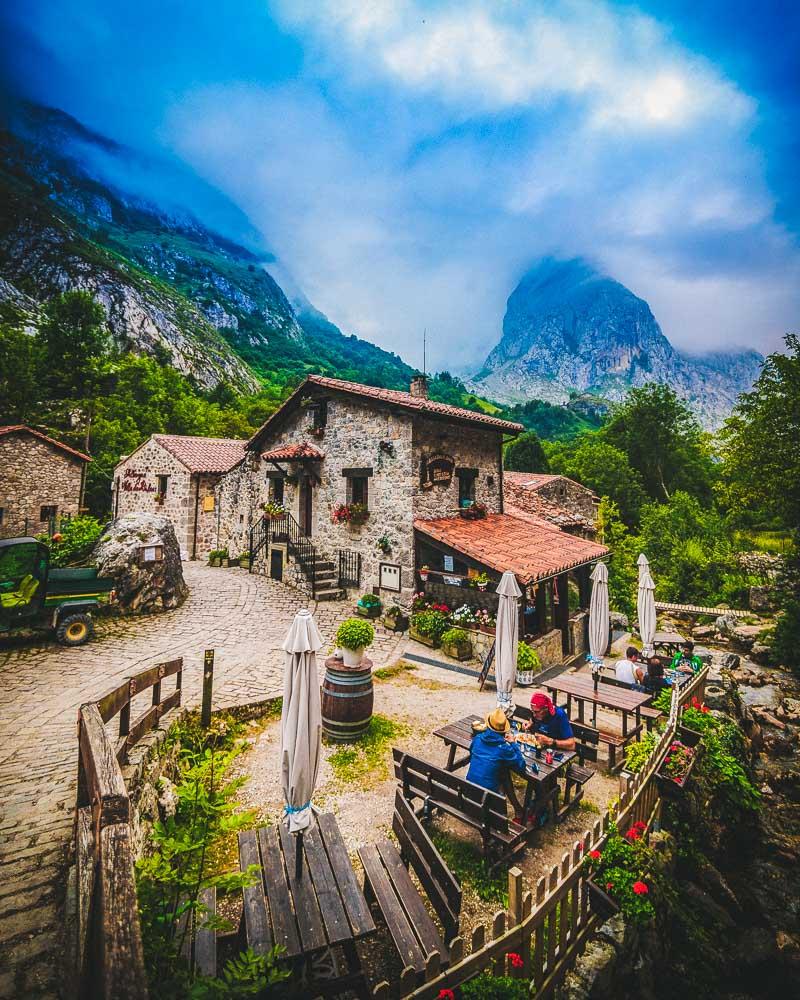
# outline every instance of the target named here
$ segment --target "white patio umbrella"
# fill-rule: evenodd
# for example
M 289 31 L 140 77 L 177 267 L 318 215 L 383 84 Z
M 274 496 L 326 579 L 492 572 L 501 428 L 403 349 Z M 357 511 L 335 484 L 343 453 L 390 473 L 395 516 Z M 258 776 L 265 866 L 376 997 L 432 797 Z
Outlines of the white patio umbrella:
M 512 705 L 512 690 L 516 672 L 519 624 L 519 598 L 523 595 L 512 571 L 505 571 L 497 588 L 499 599 L 496 628 L 495 661 L 495 674 L 498 706 L 508 712 Z
M 639 575 L 637 595 L 637 609 L 640 635 L 642 642 L 642 653 L 644 657 L 651 656 L 654 651 L 653 642 L 656 629 L 657 618 L 655 605 L 654 592 L 655 587 L 648 561 L 644 554 L 640 554 L 638 559 Z
M 296 614 L 282 647 L 285 651 L 284 689 L 281 722 L 281 775 L 289 832 L 298 836 L 296 848 L 296 873 L 299 878 L 302 871 L 302 834 L 313 822 L 311 801 L 317 780 L 321 750 L 321 718 L 320 691 L 315 653 L 325 645 L 309 610 L 302 610 Z
M 590 578 L 593 584 L 590 602 L 588 631 L 590 655 L 593 677 L 596 689 L 609 639 L 609 617 L 608 572 L 607 566 L 602 562 L 598 562 L 593 571 Z

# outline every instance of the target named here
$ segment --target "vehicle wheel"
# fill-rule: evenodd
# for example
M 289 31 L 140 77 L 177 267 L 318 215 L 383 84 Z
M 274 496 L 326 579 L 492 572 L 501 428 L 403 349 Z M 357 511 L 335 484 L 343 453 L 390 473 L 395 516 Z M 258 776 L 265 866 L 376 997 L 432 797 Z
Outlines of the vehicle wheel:
M 87 614 L 73 614 L 61 619 L 56 629 L 56 635 L 58 642 L 65 646 L 74 647 L 85 644 L 91 637 L 94 631 L 93 622 L 91 616 Z

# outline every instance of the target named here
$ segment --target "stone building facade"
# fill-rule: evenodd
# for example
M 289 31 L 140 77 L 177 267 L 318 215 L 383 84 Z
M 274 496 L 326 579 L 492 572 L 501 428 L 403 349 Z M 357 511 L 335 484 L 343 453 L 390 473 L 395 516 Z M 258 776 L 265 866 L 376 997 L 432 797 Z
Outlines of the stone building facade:
M 478 500 L 494 512 L 502 511 L 502 436 L 520 432 L 521 426 L 427 399 L 424 383 L 419 380 L 409 393 L 375 388 L 319 376 L 311 376 L 247 444 L 247 456 L 221 479 L 217 491 L 220 514 L 220 542 L 232 552 L 248 550 L 250 527 L 260 521 L 265 502 L 282 502 L 298 529 L 312 541 L 319 560 L 338 568 L 340 553 L 361 556 L 360 590 L 380 590 L 384 601 L 407 600 L 414 589 L 414 519 L 457 514 L 461 501 Z M 337 518 L 336 511 L 354 504 L 365 504 L 368 513 L 363 523 Z M 287 546 L 286 566 L 298 581 Z M 256 568 L 266 572 L 275 569 L 262 564 Z
M 74 516 L 79 513 L 86 467 L 91 457 L 24 425 L 0 426 L 0 536 L 9 537 L 37 534 L 48 530 L 48 526 L 59 521 L 63 515 Z
M 558 475 L 505 471 L 503 486 L 506 509 L 512 512 L 518 511 L 537 516 L 565 531 L 592 539 L 596 536 L 597 511 L 599 499 L 591 490 L 579 483 L 564 476 Z
M 168 517 L 174 527 L 183 559 L 204 559 L 215 546 L 218 533 L 218 516 L 216 489 L 222 474 L 243 458 L 245 441 L 241 440 L 154 434 L 130 455 L 122 458 L 115 469 L 113 487 L 113 516 L 136 512 L 156 513 Z

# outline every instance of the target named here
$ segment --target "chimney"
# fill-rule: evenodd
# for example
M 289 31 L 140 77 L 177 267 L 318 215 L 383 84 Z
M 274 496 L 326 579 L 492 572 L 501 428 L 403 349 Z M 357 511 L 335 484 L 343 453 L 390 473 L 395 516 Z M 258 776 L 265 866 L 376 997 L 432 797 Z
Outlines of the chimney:
M 412 397 L 426 399 L 428 398 L 428 388 L 427 377 L 424 375 L 417 375 L 412 378 L 410 385 L 410 394 Z

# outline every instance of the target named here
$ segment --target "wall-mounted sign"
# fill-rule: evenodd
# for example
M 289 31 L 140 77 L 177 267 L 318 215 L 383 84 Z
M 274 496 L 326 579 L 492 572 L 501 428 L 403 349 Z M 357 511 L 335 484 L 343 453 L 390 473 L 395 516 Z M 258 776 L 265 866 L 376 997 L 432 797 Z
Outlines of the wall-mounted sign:
M 396 592 L 400 592 L 401 588 L 401 565 L 385 563 L 379 563 L 379 584 L 380 588 Z
M 215 497 L 212 495 L 208 495 L 203 497 L 202 504 L 202 508 L 203 512 L 213 512 L 215 508 Z
M 164 550 L 162 545 L 155 545 L 151 546 L 144 546 L 139 549 L 139 560 L 140 564 L 151 563 L 163 561 L 164 557 Z
M 452 480 L 455 467 L 455 460 L 452 456 L 441 453 L 436 453 L 429 456 L 422 464 L 422 480 L 421 484 L 423 489 L 429 489 L 435 486 L 441 486 L 448 487 Z
M 148 481 L 146 473 L 132 469 L 126 469 L 123 476 L 122 486 L 122 490 L 126 492 L 140 492 L 155 493 L 157 490 L 155 484 Z

